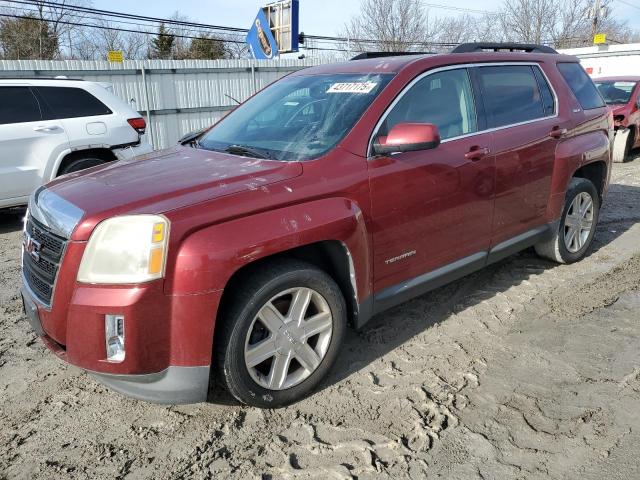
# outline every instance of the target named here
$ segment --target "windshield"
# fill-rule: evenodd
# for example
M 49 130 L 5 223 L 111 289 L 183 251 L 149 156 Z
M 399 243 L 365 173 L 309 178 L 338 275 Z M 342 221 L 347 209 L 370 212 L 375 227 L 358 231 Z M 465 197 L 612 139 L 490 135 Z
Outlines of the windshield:
M 205 149 L 222 151 L 245 156 L 291 161 L 317 158 L 333 148 L 349 131 L 376 97 L 392 78 L 393 74 L 330 74 L 324 75 L 286 77 L 259 93 L 235 110 L 199 140 L 198 146 Z
M 634 88 L 637 82 L 627 81 L 594 81 L 599 91 L 607 104 L 625 104 L 629 102 Z

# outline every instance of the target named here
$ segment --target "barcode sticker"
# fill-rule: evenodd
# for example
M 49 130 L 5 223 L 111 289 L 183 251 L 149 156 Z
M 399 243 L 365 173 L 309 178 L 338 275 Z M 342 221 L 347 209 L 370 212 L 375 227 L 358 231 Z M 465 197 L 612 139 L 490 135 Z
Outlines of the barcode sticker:
M 358 93 L 365 94 L 369 93 L 377 86 L 377 82 L 354 82 L 350 83 L 336 83 L 332 85 L 327 91 L 327 93 Z

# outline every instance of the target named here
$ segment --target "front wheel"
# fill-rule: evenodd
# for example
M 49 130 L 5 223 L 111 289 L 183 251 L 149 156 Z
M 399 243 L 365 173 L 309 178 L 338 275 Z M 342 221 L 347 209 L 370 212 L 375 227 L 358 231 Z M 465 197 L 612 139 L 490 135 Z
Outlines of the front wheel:
M 238 285 L 227 312 L 223 312 L 221 330 L 217 335 L 214 355 L 217 359 L 219 373 L 231 394 L 243 403 L 262 408 L 274 408 L 284 406 L 302 399 L 314 389 L 326 374 L 334 362 L 343 339 L 346 322 L 345 301 L 339 288 L 330 276 L 311 265 L 293 260 L 267 264 Z
M 565 204 L 558 228 L 550 239 L 535 245 L 536 252 L 541 256 L 560 263 L 571 263 L 581 260 L 588 252 L 593 240 L 599 216 L 600 202 L 597 190 L 591 181 L 583 178 L 573 178 L 570 183 L 566 195 Z

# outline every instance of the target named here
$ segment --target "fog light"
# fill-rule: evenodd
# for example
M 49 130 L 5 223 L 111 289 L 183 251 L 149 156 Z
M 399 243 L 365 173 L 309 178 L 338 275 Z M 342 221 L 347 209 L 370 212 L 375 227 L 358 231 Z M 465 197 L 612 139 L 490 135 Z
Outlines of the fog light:
M 105 336 L 106 344 L 107 360 L 115 362 L 122 362 L 125 357 L 124 319 L 124 315 L 105 315 Z

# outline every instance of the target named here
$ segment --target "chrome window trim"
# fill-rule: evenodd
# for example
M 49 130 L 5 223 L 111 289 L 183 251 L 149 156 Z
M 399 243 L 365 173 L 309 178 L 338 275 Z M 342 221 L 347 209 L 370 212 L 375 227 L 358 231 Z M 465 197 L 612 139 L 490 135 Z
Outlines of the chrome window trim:
M 427 76 L 444 71 L 460 69 L 467 69 L 477 67 L 506 66 L 531 66 L 538 69 L 546 81 L 553 96 L 554 102 L 554 111 L 553 115 L 549 115 L 531 120 L 490 128 L 453 137 L 442 140 L 441 143 L 445 143 L 456 140 L 505 129 L 533 123 L 558 117 L 559 103 L 557 94 L 553 85 L 549 79 L 546 73 L 537 62 L 484 62 L 482 63 L 472 63 L 451 65 L 440 67 L 424 72 L 416 77 L 407 85 L 387 108 L 377 123 L 370 136 L 367 151 L 367 158 L 371 158 L 373 153 L 372 149 L 375 135 L 389 114 L 406 93 L 418 82 Z M 475 92 L 474 93 L 474 103 L 476 103 Z M 477 114 L 477 103 L 475 109 Z

